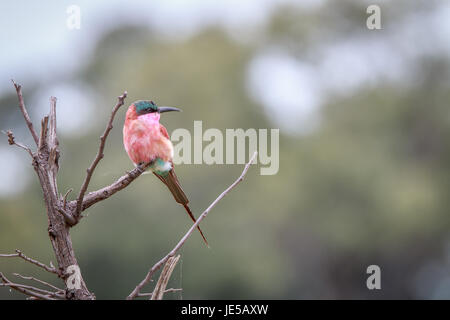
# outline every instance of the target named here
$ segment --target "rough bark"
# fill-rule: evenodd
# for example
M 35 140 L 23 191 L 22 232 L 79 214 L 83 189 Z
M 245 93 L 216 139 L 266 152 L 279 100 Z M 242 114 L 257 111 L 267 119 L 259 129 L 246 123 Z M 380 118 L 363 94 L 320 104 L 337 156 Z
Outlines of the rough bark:
M 56 98 L 51 96 L 50 103 L 50 112 L 48 117 L 43 118 L 37 153 L 33 156 L 33 166 L 38 176 L 42 190 L 48 218 L 48 230 L 49 236 L 55 255 L 58 266 L 59 275 L 65 282 L 69 275 L 67 272 L 68 266 L 75 266 L 79 267 L 72 245 L 70 234 L 70 225 L 66 223 L 66 219 L 61 212 L 63 207 L 63 198 L 59 195 L 56 177 L 59 169 L 58 158 L 59 160 L 59 150 L 56 129 Z M 94 295 L 89 291 L 82 277 L 81 278 L 81 289 L 66 290 L 66 297 L 69 299 L 94 299 Z

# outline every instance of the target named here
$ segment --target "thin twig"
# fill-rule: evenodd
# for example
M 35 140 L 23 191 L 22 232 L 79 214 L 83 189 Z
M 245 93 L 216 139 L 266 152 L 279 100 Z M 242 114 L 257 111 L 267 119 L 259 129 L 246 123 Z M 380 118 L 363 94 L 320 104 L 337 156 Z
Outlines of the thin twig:
M 24 294 L 40 299 L 47 300 L 56 300 L 53 298 L 64 299 L 65 299 L 65 296 L 60 294 L 41 289 L 31 286 L 24 285 L 13 283 L 10 281 L 0 272 L 0 278 L 3 282 L 0 286 L 4 286 L 9 287 Z
M 257 153 L 256 150 L 253 155 L 249 161 L 246 165 L 238 179 L 232 184 L 216 198 L 205 211 L 201 214 L 197 220 L 186 233 L 172 250 L 163 258 L 152 267 L 148 272 L 146 276 L 135 288 L 129 295 L 126 300 L 134 299 L 138 295 L 141 290 L 150 280 L 156 271 L 160 269 L 162 265 L 166 263 L 169 258 L 174 256 L 177 252 L 184 244 L 200 223 L 207 215 L 214 206 L 223 198 L 235 187 L 243 180 L 250 166 L 256 157 Z
M 24 294 L 38 299 L 39 300 L 56 300 L 58 299 L 51 298 L 49 295 L 43 294 L 38 293 L 22 287 L 23 286 L 17 285 L 12 284 L 14 283 L 7 283 L 5 284 L 0 284 L 0 286 L 8 286 L 11 288 Z
M 178 292 L 184 290 L 181 288 L 168 288 L 170 289 L 166 289 L 165 288 L 164 293 L 174 292 Z M 148 292 L 150 293 L 140 293 L 136 296 L 139 297 L 151 297 L 153 296 L 153 292 Z
M 103 134 L 100 139 L 100 144 L 98 152 L 95 158 L 90 166 L 87 170 L 86 177 L 78 195 L 77 200 L 77 204 L 75 214 L 76 219 L 80 216 L 82 209 L 82 205 L 83 199 L 88 187 L 93 173 L 96 167 L 99 162 L 104 156 L 104 149 L 106 140 L 109 133 L 113 127 L 112 125 L 115 115 L 120 107 L 124 104 L 124 101 L 127 96 L 126 90 L 122 95 L 118 97 L 118 101 L 112 111 L 109 121 Z
M 47 286 L 57 291 L 58 292 L 64 292 L 64 290 L 53 285 L 49 283 L 31 276 L 23 276 L 23 275 L 16 273 L 14 273 L 12 274 L 20 278 L 27 280 L 29 280 L 37 282 Z
M 19 257 L 26 261 L 38 266 L 49 272 L 56 274 L 59 274 L 55 267 L 53 268 L 46 265 L 38 261 L 28 257 L 24 255 L 21 251 L 16 249 L 16 253 L 14 254 L 0 254 L 0 257 L 7 257 L 5 258 L 12 257 Z
M 7 283 L 0 284 L 0 286 L 6 287 L 26 289 L 27 290 L 33 291 L 33 292 L 42 294 L 46 296 L 63 299 L 64 297 L 64 295 L 53 292 L 46 290 L 41 289 L 36 287 L 9 282 Z
M 25 121 L 34 140 L 37 146 L 39 142 L 38 134 L 37 136 L 36 131 L 35 131 L 31 120 L 26 109 L 23 97 L 21 88 L 22 88 L 20 84 L 18 84 L 12 80 L 11 80 L 14 86 L 15 87 L 19 102 L 19 106 L 22 113 L 24 117 Z
M 70 188 L 65 194 L 63 198 L 63 207 L 64 211 L 66 209 L 67 199 L 68 195 L 73 191 L 73 188 Z
M 2 130 L 1 132 L 6 135 L 7 135 L 9 145 L 15 145 L 23 149 L 29 153 L 32 158 L 33 156 L 33 154 L 30 148 L 21 143 L 15 141 L 15 138 L 12 131 L 10 130 L 6 131 L 6 132 Z

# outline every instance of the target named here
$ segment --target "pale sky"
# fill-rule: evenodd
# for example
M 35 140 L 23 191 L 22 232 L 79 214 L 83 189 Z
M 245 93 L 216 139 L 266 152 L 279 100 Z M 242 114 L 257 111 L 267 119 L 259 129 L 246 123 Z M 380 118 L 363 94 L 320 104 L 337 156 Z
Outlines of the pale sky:
M 292 0 L 147 0 L 122 1 L 118 0 L 76 1 L 32 1 L 17 0 L 0 2 L 0 43 L 5 44 L 0 51 L 0 93 L 5 90 L 11 77 L 17 78 L 34 76 L 38 78 L 53 77 L 55 73 L 69 72 L 82 63 L 84 55 L 93 45 L 100 35 L 109 28 L 125 23 L 147 24 L 158 29 L 163 36 L 182 37 L 191 33 L 208 24 L 219 23 L 231 31 L 242 25 L 260 24 L 265 22 L 272 8 L 278 4 L 287 3 L 297 3 L 305 8 L 320 4 L 321 0 L 298 1 Z M 78 5 L 81 11 L 81 28 L 77 30 L 70 30 L 65 26 L 68 15 L 66 11 L 70 5 Z

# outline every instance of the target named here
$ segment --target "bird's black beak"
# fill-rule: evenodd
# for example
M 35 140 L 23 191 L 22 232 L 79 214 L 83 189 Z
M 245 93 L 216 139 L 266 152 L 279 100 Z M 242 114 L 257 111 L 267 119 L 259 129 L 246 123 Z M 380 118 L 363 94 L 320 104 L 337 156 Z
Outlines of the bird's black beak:
M 158 112 L 161 113 L 172 111 L 176 111 L 181 112 L 182 110 L 178 108 L 174 107 L 170 107 L 162 106 L 163 107 L 158 107 Z

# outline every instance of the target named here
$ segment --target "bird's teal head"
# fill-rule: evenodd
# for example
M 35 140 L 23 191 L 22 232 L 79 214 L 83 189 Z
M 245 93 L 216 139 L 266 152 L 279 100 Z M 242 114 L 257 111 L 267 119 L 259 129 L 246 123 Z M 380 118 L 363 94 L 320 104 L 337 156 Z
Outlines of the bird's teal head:
M 140 100 L 133 103 L 135 105 L 136 111 L 136 112 L 138 116 L 150 113 L 156 113 L 154 112 L 162 113 L 172 111 L 180 111 L 182 110 L 174 107 L 166 107 L 164 106 L 160 107 L 156 105 L 153 101 L 145 100 Z

